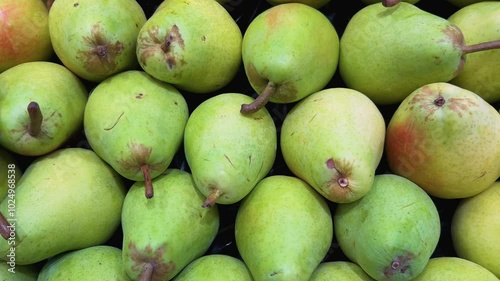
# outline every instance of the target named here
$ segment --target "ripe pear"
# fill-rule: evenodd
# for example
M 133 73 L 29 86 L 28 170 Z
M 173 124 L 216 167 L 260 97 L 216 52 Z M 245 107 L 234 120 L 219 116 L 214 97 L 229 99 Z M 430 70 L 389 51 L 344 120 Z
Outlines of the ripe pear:
M 328 88 L 312 94 L 296 104 L 286 116 L 282 125 L 280 138 L 282 155 L 287 166 L 294 174 L 307 182 L 328 200 L 338 203 L 345 203 L 354 201 L 365 195 L 371 188 L 376 170 L 383 154 L 384 141 L 386 130 L 384 118 L 375 104 L 368 98 L 360 92 L 346 88 Z
M 0 145 L 13 152 L 27 156 L 39 156 L 51 152 L 60 147 L 82 128 L 84 110 L 88 97 L 88 91 L 82 81 L 68 69 L 57 63 L 41 61 L 27 62 L 15 66 L 0 74 Z
M 6 220 L 0 223 L 0 230 L 8 229 L 9 239 L 0 239 L 0 254 L 3 260 L 10 261 L 10 256 L 15 255 L 15 262 L 19 265 L 33 264 L 63 252 L 101 244 L 107 241 L 119 227 L 121 210 L 126 191 L 122 178 L 108 165 L 92 151 L 84 148 L 62 148 L 43 156 L 37 157 L 28 167 L 23 175 L 16 183 L 15 200 L 8 197 L 3 200 L 0 205 L 0 212 Z
M 333 225 L 331 213 L 326 200 L 304 181 L 296 177 L 281 175 L 273 175 L 262 179 L 242 202 L 238 209 L 235 222 L 235 239 L 238 251 L 252 274 L 255 281 L 275 280 L 294 281 L 307 281 L 315 269 L 325 257 L 331 245 L 333 236 Z
M 487 101 L 491 103 L 500 101 L 500 81 L 498 71 L 500 68 L 500 49 L 497 49 L 474 53 L 467 55 L 467 60 L 460 74 L 448 82 L 461 87 L 467 89 L 477 94 Z M 448 20 L 458 26 L 463 33 L 467 44 L 478 44 L 485 41 L 496 40 L 500 38 L 500 31 L 498 27 L 500 24 L 500 1 L 484 1 L 468 5 L 458 10 L 449 17 Z
M 170 280 L 192 261 L 201 256 L 206 252 L 217 234 L 219 226 L 219 212 L 217 206 L 210 208 L 202 208 L 201 205 L 205 199 L 195 186 L 192 177 L 188 172 L 177 169 L 168 169 L 152 181 L 155 186 L 155 196 L 149 200 L 144 197 L 142 183 L 134 183 L 130 188 L 126 196 L 122 213 L 123 249 L 122 258 L 127 274 L 131 279 L 144 281 L 151 280 Z
M 107 0 L 103 1 L 85 0 L 56 0 L 51 6 L 49 16 L 49 30 L 53 48 L 57 56 L 66 67 L 82 78 L 94 82 L 100 82 L 114 74 L 139 67 L 135 54 L 137 36 L 141 27 L 147 20 L 146 16 L 139 3 L 135 0 Z
M 480 193 L 474 196 L 460 200 L 453 214 L 451 222 L 451 236 L 453 243 L 453 247 L 458 257 L 463 258 L 476 263 L 484 267 L 500 278 L 500 198 L 500 181 L 497 181 Z
M 331 0 L 267 0 L 267 1 L 270 5 L 274 6 L 287 3 L 300 3 L 305 4 L 314 8 L 319 9 L 331 2 Z
M 167 169 L 182 144 L 184 129 L 189 115 L 187 102 L 179 91 L 171 85 L 153 78 L 144 71 L 136 70 L 129 70 L 115 75 L 98 84 L 94 89 L 85 108 L 84 121 L 84 127 L 85 135 L 92 149 L 121 175 L 130 180 L 144 182 L 146 197 L 150 198 L 155 194 L 150 181 Z
M 41 269 L 41 263 L 32 264 L 28 265 L 16 265 L 15 261 L 10 266 L 9 263 L 11 262 L 0 262 L 0 280 L 5 281 L 37 281 L 38 276 Z
M 290 103 L 295 102 L 323 88 L 329 83 L 336 71 L 339 57 L 339 38 L 335 28 L 328 18 L 317 9 L 302 3 L 284 3 L 267 9 L 256 16 L 251 22 L 244 33 L 242 45 L 242 59 L 247 78 L 252 87 L 259 95 L 253 103 L 242 105 L 242 112 L 246 113 L 255 112 L 264 106 L 268 101 L 276 103 Z
M 324 262 L 319 265 L 314 271 L 309 281 L 374 281 L 360 266 L 355 263 L 348 261 L 332 261 L 330 262 Z
M 3 167 L 0 176 L 0 202 L 10 194 L 11 194 L 11 197 L 15 197 L 15 185 L 17 181 L 21 178 L 22 174 L 22 170 L 21 170 L 18 162 L 12 153 L 4 148 L 0 147 L 0 167 Z
M 48 61 L 52 58 L 53 52 L 49 31 L 48 16 L 49 12 L 43 1 L 37 0 L 0 0 L 0 27 L 0 36 L 1 40 L 0 55 L 0 73 L 14 66 L 25 62 L 36 61 Z
M 387 127 L 385 151 L 388 164 L 391 171 L 396 174 L 406 177 L 417 184 L 432 196 L 448 199 L 463 198 L 475 195 L 487 188 L 500 177 L 500 116 L 495 108 L 476 94 L 470 91 L 445 82 L 438 82 L 425 85 L 417 89 L 406 98 L 398 107 L 392 116 Z
M 498 281 L 500 280 L 492 273 L 485 268 L 473 262 L 462 258 L 450 256 L 443 257 L 437 257 L 431 258 L 422 273 L 411 281 Z
M 500 41 L 486 42 L 476 45 L 466 45 L 464 37 L 459 27 L 446 19 L 421 9 L 413 4 L 396 0 L 379 3 L 369 5 L 357 11 L 349 21 L 340 39 L 339 72 L 347 87 L 364 93 L 378 105 L 386 105 L 399 103 L 412 92 L 423 85 L 436 82 L 446 82 L 454 78 L 461 72 L 468 54 L 495 48 L 500 48 Z
M 337 205 L 333 217 L 335 234 L 341 250 L 351 261 L 356 263 L 369 275 L 377 281 L 386 280 L 413 280 L 424 268 L 437 246 L 440 237 L 441 225 L 439 214 L 435 204 L 429 195 L 417 185 L 404 177 L 392 174 L 378 174 L 375 178 L 372 188 L 365 196 L 354 202 Z
M 82 281 L 111 280 L 124 281 L 133 281 L 127 275 L 124 270 L 122 260 L 122 250 L 113 246 L 105 245 L 98 245 L 88 247 L 83 249 L 66 252 L 55 256 L 50 259 L 45 263 L 40 272 L 37 281 L 53 281 L 51 280 Z
M 227 85 L 236 75 L 241 64 L 241 48 L 242 34 L 238 25 L 226 9 L 219 2 L 212 0 L 169 0 L 162 2 L 157 9 L 140 30 L 137 40 L 136 56 L 142 69 L 157 79 L 173 84 L 176 88 L 194 93 L 206 93 L 213 92 Z
M 186 159 L 197 187 L 207 198 L 203 205 L 204 207 L 211 206 L 216 203 L 231 204 L 238 202 L 249 193 L 256 184 L 269 173 L 275 161 L 277 145 L 277 133 L 275 124 L 269 112 L 265 108 L 261 111 L 246 115 L 240 113 L 240 107 L 242 103 L 248 103 L 253 101 L 252 97 L 238 93 L 222 93 L 209 98 L 196 107 L 190 116 L 186 125 L 184 139 L 184 148 Z
M 360 0 L 364 3 L 368 5 L 377 3 L 384 2 L 384 0 Z M 400 0 L 402 1 L 413 4 L 415 4 L 420 1 L 418 0 Z
M 241 281 L 252 281 L 254 280 L 248 268 L 243 261 L 233 256 L 221 254 L 210 254 L 198 258 L 194 260 L 183 269 L 179 274 L 175 276 L 174 281 L 185 281 L 208 280 Z

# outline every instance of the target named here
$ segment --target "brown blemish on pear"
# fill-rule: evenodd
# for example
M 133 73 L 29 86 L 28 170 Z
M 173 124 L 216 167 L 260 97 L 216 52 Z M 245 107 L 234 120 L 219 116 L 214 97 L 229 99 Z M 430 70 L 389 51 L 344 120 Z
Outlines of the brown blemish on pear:
M 139 251 L 134 243 L 130 242 L 128 245 L 130 252 L 131 259 L 135 264 L 131 266 L 133 271 L 141 271 L 139 278 L 139 280 L 144 281 L 156 281 L 165 280 L 166 276 L 171 272 L 175 270 L 175 264 L 171 261 L 167 263 L 162 262 L 166 249 L 166 245 L 162 245 L 159 249 L 153 250 L 151 246 L 147 245 L 143 250 L 144 251 Z
M 171 70 L 186 63 L 182 56 L 181 56 L 175 52 L 175 47 L 178 46 L 183 50 L 185 48 L 184 41 L 179 30 L 178 26 L 174 24 L 167 33 L 165 37 L 161 38 L 159 35 L 159 27 L 157 26 L 152 27 L 151 29 L 147 31 L 148 35 L 140 38 L 142 44 L 141 44 L 139 52 L 140 54 L 140 60 L 143 65 L 146 65 L 147 58 L 154 55 L 158 48 L 162 50 L 167 68 Z
M 347 198 L 350 193 L 352 192 L 350 184 L 349 177 L 352 172 L 352 163 L 345 160 L 336 161 L 332 158 L 328 158 L 325 162 L 327 168 L 335 171 L 335 175 L 331 179 L 330 181 L 326 183 L 327 191 L 333 195 L 333 198 Z M 340 166 L 339 164 L 335 162 L 340 162 Z
M 115 70 L 117 66 L 116 57 L 122 53 L 124 49 L 123 43 L 119 41 L 113 42 L 109 42 L 104 36 L 99 23 L 93 25 L 90 36 L 83 36 L 83 40 L 86 46 L 86 51 L 78 51 L 78 59 L 84 61 L 84 67 L 88 72 L 101 74 L 106 74 Z
M 384 276 L 388 279 L 391 279 L 393 276 L 403 274 L 410 270 L 411 272 L 411 268 L 410 266 L 414 256 L 412 253 L 405 253 L 404 255 L 400 255 L 396 257 L 392 260 L 390 265 L 386 266 L 383 271 Z M 413 274 L 409 274 L 410 277 Z

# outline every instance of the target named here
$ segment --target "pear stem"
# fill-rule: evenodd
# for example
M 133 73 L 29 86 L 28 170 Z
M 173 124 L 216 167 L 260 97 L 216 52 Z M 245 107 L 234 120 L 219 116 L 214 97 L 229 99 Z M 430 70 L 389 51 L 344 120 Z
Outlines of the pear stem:
M 215 190 L 214 188 L 210 194 L 209 194 L 207 198 L 202 205 L 203 208 L 210 207 L 211 207 L 216 203 L 215 201 L 220 197 L 221 193 L 219 189 L 215 188 Z
M 385 7 L 391 7 L 395 6 L 400 3 L 400 0 L 382 0 L 382 5 Z
M 462 49 L 463 54 L 467 54 L 476 52 L 489 50 L 496 49 L 500 49 L 500 40 L 495 40 L 493 41 L 483 42 L 481 43 L 470 45 L 463 46 Z
M 0 234 L 6 241 L 10 236 L 11 231 L 9 227 L 10 225 L 10 224 L 6 219 L 2 213 L 0 213 Z
M 34 137 L 38 135 L 41 131 L 41 127 L 43 118 L 43 116 L 38 103 L 34 102 L 30 102 L 27 108 L 28 114 L 29 114 L 30 122 L 27 129 L 28 134 Z
M 47 0 L 46 2 L 46 6 L 49 11 L 50 11 L 51 8 L 54 1 L 55 0 Z
M 144 176 L 145 188 L 145 194 L 146 198 L 150 199 L 151 198 L 155 195 L 154 194 L 153 186 L 150 173 L 147 164 L 145 164 L 141 166 L 141 170 Z
M 276 88 L 276 86 L 273 82 L 269 81 L 266 87 L 262 93 L 251 103 L 249 104 L 242 104 L 240 112 L 244 114 L 248 114 L 256 112 L 266 105 L 267 103 L 271 97 L 275 92 Z
M 142 272 L 140 276 L 140 281 L 148 281 L 153 280 L 154 267 L 151 263 L 147 263 L 143 265 Z

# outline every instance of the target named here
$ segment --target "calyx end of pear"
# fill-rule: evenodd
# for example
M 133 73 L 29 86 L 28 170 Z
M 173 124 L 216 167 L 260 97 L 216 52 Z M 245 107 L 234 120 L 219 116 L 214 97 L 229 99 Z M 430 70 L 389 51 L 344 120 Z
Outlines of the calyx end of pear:
M 351 183 L 349 177 L 351 174 L 352 166 L 349 162 L 343 161 L 335 161 L 332 157 L 326 160 L 325 164 L 328 169 L 334 171 L 334 176 L 327 183 L 325 188 L 327 193 L 330 200 L 339 203 L 347 203 L 353 201 L 352 192 L 353 194 Z
M 405 275 L 411 274 L 411 266 L 410 266 L 413 260 L 413 254 L 409 253 L 404 253 L 406 254 L 399 255 L 394 258 L 383 270 L 383 276 L 387 278 L 387 279 L 391 279 L 396 276 L 401 275 Z

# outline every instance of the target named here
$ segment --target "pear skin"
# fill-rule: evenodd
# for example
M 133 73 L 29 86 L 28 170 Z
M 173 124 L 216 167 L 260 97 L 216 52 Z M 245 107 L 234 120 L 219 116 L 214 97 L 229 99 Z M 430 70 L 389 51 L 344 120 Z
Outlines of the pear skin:
M 168 168 L 174 156 L 181 147 L 185 126 L 189 115 L 187 103 L 182 94 L 172 85 L 156 80 L 144 71 L 130 70 L 115 75 L 98 84 L 94 89 L 85 108 L 84 123 L 85 135 L 92 149 L 121 175 L 129 180 L 145 182 L 146 197 L 151 198 L 155 193 L 150 181 L 159 175 Z
M 314 8 L 319 9 L 331 2 L 331 0 L 267 0 L 267 1 L 270 5 L 274 6 L 286 3 L 300 3 L 305 4 Z
M 0 167 L 7 167 L 4 169 L 2 169 L 2 173 L 0 175 L 0 202 L 10 194 L 12 198 L 15 198 L 15 189 L 14 191 L 16 180 L 22 178 L 22 171 L 20 168 L 18 161 L 14 158 L 14 154 L 12 152 L 0 147 Z
M 0 280 L 5 281 L 37 281 L 38 276 L 43 264 L 42 262 L 33 264 L 25 265 L 16 265 L 14 260 L 10 266 L 8 262 L 0 262 Z
M 371 190 L 359 200 L 349 203 L 337 205 L 333 217 L 335 234 L 341 250 L 349 259 L 357 264 L 369 275 L 374 279 L 379 281 L 386 280 L 412 280 L 422 271 L 436 248 L 440 237 L 441 229 L 441 224 L 438 210 L 429 195 L 417 185 L 405 178 L 394 174 L 381 174 L 376 176 Z
M 500 177 L 500 116 L 495 108 L 473 92 L 448 83 L 441 82 L 428 84 L 417 89 L 406 98 L 398 107 L 390 119 L 387 129 L 385 151 L 390 170 L 394 173 L 405 177 L 414 182 L 431 195 L 436 197 L 448 199 L 463 198 L 477 194 L 490 186 Z
M 309 281 L 374 281 L 360 266 L 355 263 L 348 261 L 333 261 L 329 262 L 324 262 L 319 265 L 315 270 L 312 275 Z
M 155 191 L 155 196 L 150 199 L 144 198 L 142 182 L 133 184 L 126 195 L 122 213 L 122 227 L 123 235 L 122 258 L 127 275 L 134 280 L 170 280 L 192 261 L 201 256 L 206 252 L 217 234 L 219 226 L 219 212 L 217 206 L 210 208 L 202 208 L 201 206 L 205 198 L 195 186 L 192 177 L 188 172 L 176 169 L 167 169 L 164 173 L 154 179 Z
M 197 187 L 208 198 L 203 206 L 211 206 L 216 203 L 227 204 L 236 203 L 246 196 L 257 183 L 268 174 L 275 161 L 277 145 L 277 134 L 274 122 L 269 112 L 265 108 L 260 111 L 246 115 L 240 113 L 240 104 L 252 102 L 253 98 L 244 94 L 234 93 L 223 93 L 208 99 L 195 108 L 191 114 L 186 125 L 184 139 L 184 149 L 187 161 Z
M 124 270 L 122 260 L 122 250 L 113 246 L 105 245 L 97 245 L 78 250 L 62 253 L 53 257 L 46 262 L 39 273 L 37 281 L 65 280 L 68 281 L 85 281 L 108 280 L 133 281 L 127 275 Z
M 385 121 L 381 113 L 373 102 L 363 94 L 354 90 L 345 88 L 328 88 L 310 95 L 295 105 L 286 116 L 282 125 L 280 138 L 282 154 L 286 164 L 295 175 L 307 182 L 328 200 L 338 203 L 352 202 L 364 196 L 371 188 L 376 169 L 382 157 L 385 134 Z
M 326 200 L 304 181 L 296 177 L 280 175 L 274 175 L 263 178 L 242 202 L 238 209 L 235 224 L 235 239 L 238 251 L 256 281 L 274 280 L 293 281 L 307 281 L 314 270 L 324 258 L 330 248 L 333 236 L 333 224 L 330 210 Z
M 10 236 L 8 240 L 0 239 L 0 253 L 3 260 L 10 261 L 9 255 L 14 253 L 16 264 L 23 265 L 36 263 L 58 254 L 66 251 L 80 249 L 101 244 L 110 239 L 120 225 L 120 218 L 122 207 L 126 192 L 123 180 L 116 172 L 92 151 L 84 148 L 63 148 L 35 159 L 26 170 L 22 177 L 16 182 L 15 195 L 15 201 L 7 196 L 0 204 L 0 211 L 10 224 Z
M 232 256 L 221 254 L 210 254 L 198 258 L 194 260 L 183 269 L 172 281 L 184 281 L 207 280 L 241 281 L 254 281 L 248 268 L 242 260 Z
M 499 281 L 500 279 L 498 278 L 492 273 L 485 268 L 475 263 L 465 259 L 457 257 L 450 257 L 447 256 L 443 257 L 439 257 L 431 258 L 422 273 L 411 281 Z
M 453 243 L 453 247 L 458 257 L 466 259 L 476 263 L 486 268 L 500 278 L 500 238 L 500 203 L 500 181 L 497 181 L 485 190 L 474 196 L 460 200 L 454 212 L 451 222 L 451 236 Z

